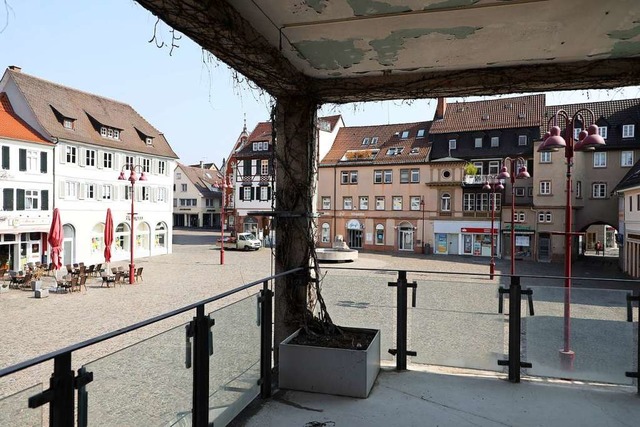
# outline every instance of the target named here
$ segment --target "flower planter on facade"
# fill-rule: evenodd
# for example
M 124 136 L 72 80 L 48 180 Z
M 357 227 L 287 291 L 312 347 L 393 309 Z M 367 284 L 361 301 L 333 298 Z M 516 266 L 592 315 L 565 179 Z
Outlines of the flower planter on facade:
M 287 389 L 364 398 L 368 396 L 380 369 L 380 330 L 364 329 L 376 333 L 367 349 L 347 349 L 291 344 L 290 341 L 299 334 L 300 329 L 279 344 L 279 386 L 283 389 Z M 355 330 L 355 328 L 342 328 L 346 330 Z

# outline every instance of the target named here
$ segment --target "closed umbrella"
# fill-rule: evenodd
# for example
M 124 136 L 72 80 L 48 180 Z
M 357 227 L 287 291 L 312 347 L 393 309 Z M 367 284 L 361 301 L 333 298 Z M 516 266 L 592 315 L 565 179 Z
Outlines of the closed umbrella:
M 61 268 L 62 264 L 61 253 L 64 236 L 60 217 L 59 208 L 54 208 L 52 220 L 47 240 L 50 247 L 51 261 L 56 270 Z
M 113 242 L 113 223 L 112 214 L 110 208 L 108 208 L 106 216 L 104 232 L 104 246 L 105 244 L 104 254 L 105 262 L 109 263 L 111 259 L 111 246 Z

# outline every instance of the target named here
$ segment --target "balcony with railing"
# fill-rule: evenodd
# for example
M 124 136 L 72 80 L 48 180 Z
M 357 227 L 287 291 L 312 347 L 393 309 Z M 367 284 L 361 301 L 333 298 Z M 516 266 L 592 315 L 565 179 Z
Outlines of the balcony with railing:
M 638 281 L 573 277 L 576 287 L 570 291 L 563 287 L 564 277 L 500 276 L 496 280 L 477 274 L 349 268 L 327 268 L 322 283 L 322 296 L 336 325 L 380 329 L 383 368 L 367 400 L 288 391 L 272 400 L 273 387 L 273 283 L 276 278 L 298 273 L 299 269 L 266 278 L 102 336 L 0 370 L 0 379 L 7 383 L 29 370 L 54 362 L 49 385 L 38 381 L 0 400 L 0 425 L 43 425 L 43 419 L 53 426 L 194 425 L 226 425 L 238 417 L 241 425 L 624 425 L 640 415 L 638 372 Z M 182 316 L 184 321 L 146 339 L 80 366 L 73 365 L 73 355 L 85 348 Z M 575 356 L 568 365 L 559 350 L 567 345 L 567 335 Z

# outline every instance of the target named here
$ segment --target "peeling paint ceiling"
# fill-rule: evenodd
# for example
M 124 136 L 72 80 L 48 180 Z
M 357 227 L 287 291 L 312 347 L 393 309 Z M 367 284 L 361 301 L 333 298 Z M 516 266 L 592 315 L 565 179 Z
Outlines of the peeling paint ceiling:
M 611 87 L 621 83 L 640 84 L 640 41 L 640 0 L 425 0 L 207 0 L 136 0 L 141 4 L 269 91 L 277 95 L 296 87 L 310 91 L 323 100 L 343 101 L 334 85 L 345 85 L 347 100 L 354 100 L 359 90 L 353 79 L 357 79 L 374 99 L 403 97 L 402 84 L 412 88 L 405 95 L 460 93 L 476 94 L 514 90 L 558 88 L 553 82 L 567 82 L 562 88 Z M 539 70 L 525 80 L 518 72 L 523 68 Z M 478 82 L 473 82 L 476 69 L 488 75 Z M 446 72 L 467 72 L 452 76 L 457 82 L 448 82 Z M 546 70 L 564 73 L 573 71 L 575 75 L 548 75 Z M 385 81 L 399 86 L 395 91 L 384 88 Z M 273 81 L 273 75 L 281 77 L 280 90 Z M 451 91 L 436 89 L 452 84 Z M 240 21 L 244 28 L 235 27 Z M 504 76 L 509 81 L 500 83 Z

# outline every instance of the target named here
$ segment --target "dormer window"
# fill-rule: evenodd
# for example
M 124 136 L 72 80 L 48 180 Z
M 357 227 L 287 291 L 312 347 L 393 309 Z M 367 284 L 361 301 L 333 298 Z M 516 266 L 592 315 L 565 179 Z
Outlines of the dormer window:
M 403 147 L 391 147 L 393 148 L 389 148 L 386 154 L 389 156 L 393 156 L 401 154 L 403 150 Z
M 634 136 L 634 127 L 636 127 L 632 124 L 626 124 L 628 125 L 623 125 L 623 129 L 622 136 L 624 138 L 633 138 Z
M 416 138 L 424 138 L 425 132 L 425 130 L 424 129 L 420 129 L 417 131 Z
M 66 119 L 63 119 L 63 124 L 64 128 L 69 129 L 74 129 L 74 120 L 68 118 L 64 118 Z
M 415 147 L 414 149 L 413 147 L 409 153 L 411 155 L 415 155 L 419 154 L 419 148 Z
M 265 142 L 254 142 L 252 146 L 253 151 L 268 151 L 269 147 L 269 145 L 268 141 L 263 141 Z
M 403 131 L 401 135 L 402 140 L 403 139 L 407 139 L 409 136 L 409 131 Z
M 104 126 L 103 125 L 100 129 L 100 133 L 102 137 L 112 139 L 119 140 L 120 132 L 120 130 Z
M 362 142 L 362 145 L 369 145 L 369 143 L 370 139 L 367 137 L 365 137 Z
M 371 139 L 371 143 L 370 144 L 372 145 L 376 145 L 378 142 L 378 137 L 376 136 Z
M 150 145 L 149 146 L 153 145 L 153 138 L 151 137 L 146 137 L 145 140 L 146 145 Z

